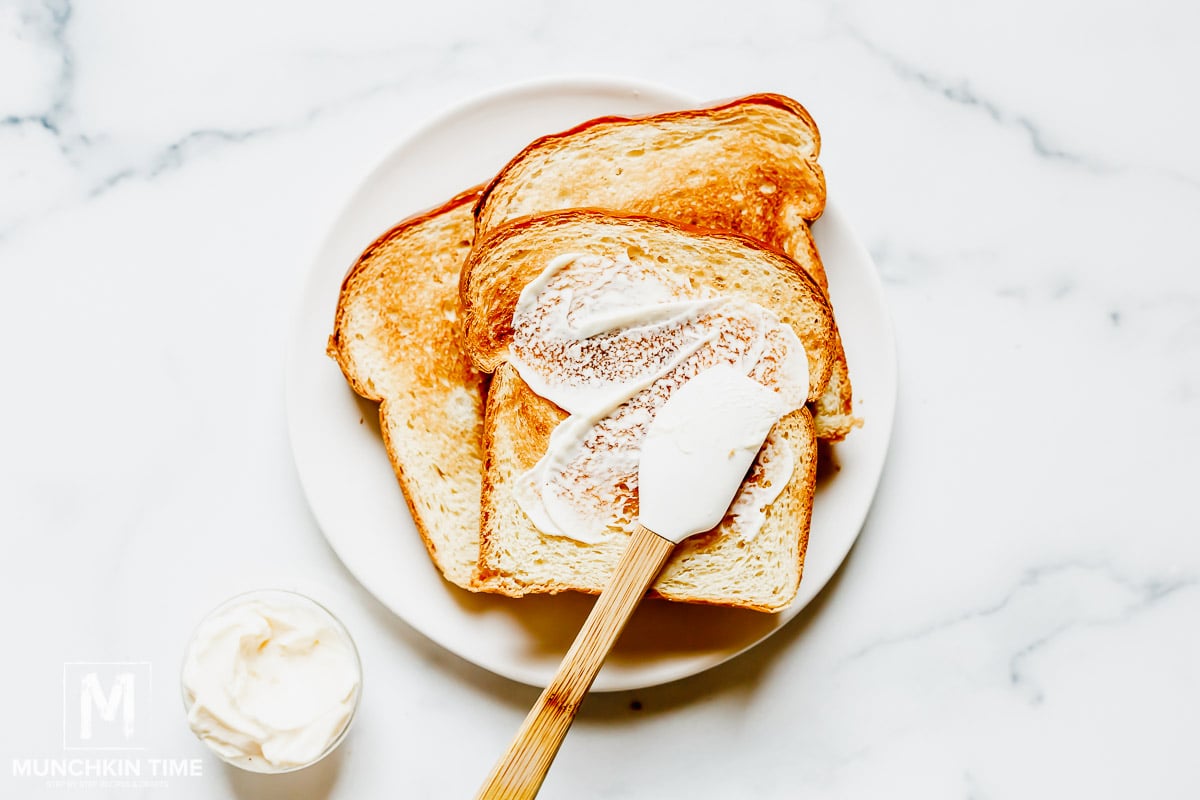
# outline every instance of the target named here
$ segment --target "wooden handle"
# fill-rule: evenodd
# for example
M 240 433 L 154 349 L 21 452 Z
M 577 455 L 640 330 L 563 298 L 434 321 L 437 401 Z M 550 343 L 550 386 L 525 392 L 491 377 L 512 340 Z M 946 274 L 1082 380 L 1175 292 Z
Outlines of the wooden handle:
M 537 793 L 583 699 L 608 655 L 646 591 L 661 570 L 674 547 L 674 543 L 639 525 L 607 586 L 598 599 L 554 677 L 532 708 L 507 751 L 494 767 L 477 796 L 478 800 L 533 798 Z

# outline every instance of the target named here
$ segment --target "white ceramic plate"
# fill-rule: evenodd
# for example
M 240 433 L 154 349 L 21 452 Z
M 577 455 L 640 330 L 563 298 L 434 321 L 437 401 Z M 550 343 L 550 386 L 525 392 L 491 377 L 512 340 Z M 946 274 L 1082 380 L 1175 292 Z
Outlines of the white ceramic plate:
M 400 145 L 367 177 L 334 223 L 309 272 L 288 355 L 287 400 L 290 435 L 299 474 L 315 515 L 331 546 L 358 580 L 390 609 L 430 639 L 479 666 L 524 683 L 544 687 L 583 621 L 593 598 L 574 595 L 514 599 L 472 594 L 444 582 L 432 564 L 414 527 L 378 434 L 376 407 L 356 397 L 325 350 L 342 278 L 364 247 L 395 222 L 487 179 L 532 139 L 602 115 L 644 114 L 697 105 L 696 100 L 666 90 L 614 80 L 575 79 L 543 82 L 491 93 L 441 115 Z M 868 423 L 833 450 L 840 470 L 819 483 L 803 579 L 796 602 L 779 615 L 651 601 L 641 607 L 593 686 L 600 691 L 641 688 L 688 676 L 716 665 L 758 643 L 796 616 L 833 575 L 858 535 L 877 485 L 890 435 L 895 397 L 895 352 L 879 279 L 869 256 L 831 202 L 813 231 L 824 261 L 854 383 L 857 411 Z

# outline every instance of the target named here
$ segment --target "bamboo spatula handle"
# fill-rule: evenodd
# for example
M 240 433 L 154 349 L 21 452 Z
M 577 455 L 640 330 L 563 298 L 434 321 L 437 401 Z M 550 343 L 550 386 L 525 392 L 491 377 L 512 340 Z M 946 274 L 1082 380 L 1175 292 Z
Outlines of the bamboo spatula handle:
M 536 702 L 506 752 L 494 767 L 477 796 L 477 800 L 533 798 L 537 793 L 582 701 L 606 658 L 647 589 L 661 570 L 675 545 L 642 526 L 638 526 L 608 585 L 601 594 L 551 682 Z

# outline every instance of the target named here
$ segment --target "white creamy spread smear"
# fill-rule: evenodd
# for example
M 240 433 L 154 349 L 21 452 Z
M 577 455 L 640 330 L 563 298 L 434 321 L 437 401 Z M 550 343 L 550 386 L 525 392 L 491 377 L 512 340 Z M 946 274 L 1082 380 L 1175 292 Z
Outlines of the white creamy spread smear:
M 339 623 L 324 609 L 304 596 L 282 591 L 262 591 L 236 598 L 210 614 L 199 626 L 188 649 L 182 674 L 190 728 L 225 760 L 256 772 L 276 772 L 304 766 L 320 758 L 343 733 L 353 714 L 360 689 L 361 671 L 355 647 Z
M 570 253 L 558 256 L 521 292 L 514 314 L 510 361 L 531 389 L 570 414 L 552 433 L 545 456 L 517 481 L 517 503 L 541 531 L 595 544 L 614 532 L 631 532 L 638 520 L 637 479 L 641 443 L 652 418 L 673 391 L 699 373 L 716 365 L 729 365 L 779 394 L 784 415 L 805 404 L 809 383 L 807 356 L 793 329 L 763 307 L 736 296 L 702 296 L 684 276 L 594 254 Z M 794 468 L 790 448 L 772 432 L 729 510 L 735 526 L 748 537 L 762 526 L 765 510 L 784 489 Z

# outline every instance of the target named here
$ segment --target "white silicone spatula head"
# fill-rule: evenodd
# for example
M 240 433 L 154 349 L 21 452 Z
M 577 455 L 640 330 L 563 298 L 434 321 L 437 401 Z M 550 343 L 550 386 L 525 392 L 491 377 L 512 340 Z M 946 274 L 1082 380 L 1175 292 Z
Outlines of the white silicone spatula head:
M 730 366 L 721 365 L 698 374 L 674 392 L 652 420 L 642 447 L 639 475 L 640 524 L 676 543 L 694 534 L 713 529 L 724 516 L 762 444 L 784 408 L 779 395 Z

